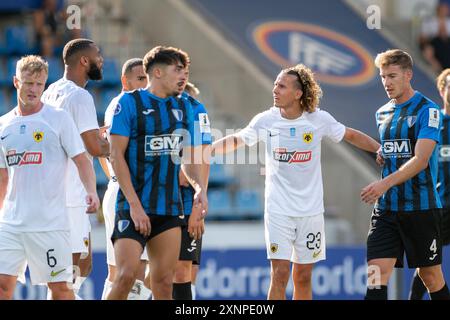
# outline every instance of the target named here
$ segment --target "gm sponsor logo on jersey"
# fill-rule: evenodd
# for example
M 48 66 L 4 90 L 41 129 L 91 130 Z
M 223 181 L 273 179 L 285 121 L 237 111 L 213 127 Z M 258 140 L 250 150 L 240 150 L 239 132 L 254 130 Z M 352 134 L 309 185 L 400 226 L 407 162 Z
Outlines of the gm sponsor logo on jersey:
M 303 63 L 312 69 L 319 80 L 325 83 L 342 86 L 353 86 L 362 85 L 372 80 L 376 75 L 371 54 L 360 44 L 346 36 L 337 32 L 317 25 L 286 21 L 273 21 L 260 24 L 253 29 L 253 40 L 260 51 L 275 64 L 285 67 L 299 63 Z
M 181 147 L 182 135 L 178 134 L 166 134 L 164 135 L 159 135 L 157 136 L 153 135 L 149 135 L 145 136 L 145 155 L 148 156 L 173 155 L 178 155 Z
M 8 166 L 13 167 L 11 166 L 37 165 L 42 164 L 42 152 L 25 151 L 17 154 L 16 150 L 11 150 L 7 152 L 6 157 L 8 165 Z
M 391 140 L 384 140 L 382 143 L 382 148 L 383 156 L 389 158 L 409 158 L 413 155 L 412 154 L 411 144 L 409 139 L 395 139 Z
M 312 157 L 312 151 L 289 151 L 288 152 L 286 148 L 276 148 L 273 153 L 274 159 L 280 162 L 293 163 L 301 163 L 310 161 Z

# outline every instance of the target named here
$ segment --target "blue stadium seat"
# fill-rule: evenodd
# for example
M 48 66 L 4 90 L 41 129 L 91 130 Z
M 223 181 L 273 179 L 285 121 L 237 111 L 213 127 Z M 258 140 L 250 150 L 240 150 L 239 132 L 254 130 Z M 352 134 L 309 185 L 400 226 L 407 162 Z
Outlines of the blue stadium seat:
M 250 219 L 255 218 L 262 218 L 264 209 L 263 210 L 263 205 L 262 200 L 260 195 L 257 191 L 251 190 L 247 190 L 243 189 L 236 192 L 236 210 L 238 214 L 244 218 Z
M 119 85 L 120 83 L 120 79 L 121 73 L 118 67 L 117 62 L 115 59 L 107 58 L 105 58 L 103 64 L 103 80 L 98 84 L 101 84 L 107 86 Z
M 63 77 L 64 71 L 63 64 L 60 58 L 52 57 L 46 59 L 48 63 L 49 67 L 49 72 L 48 77 L 47 84 L 50 84 L 58 80 Z
M 213 220 L 229 220 L 234 218 L 235 214 L 232 207 L 232 202 L 230 194 L 228 190 L 223 189 L 219 190 L 208 190 L 208 205 L 209 211 L 206 219 Z
M 4 90 L 0 90 L 0 116 L 3 115 L 8 112 L 10 107 L 9 106 L 9 101 L 6 96 Z
M 213 163 L 211 164 L 210 169 L 210 174 L 209 183 L 212 187 L 219 186 L 224 186 L 235 182 L 235 179 L 231 176 L 227 175 L 225 171 L 224 166 L 221 164 L 214 164 L 214 161 L 212 160 Z
M 12 110 L 17 104 L 17 92 L 15 88 L 12 89 L 14 90 L 10 90 L 9 93 L 9 102 L 7 106 L 8 110 Z
M 113 98 L 120 94 L 121 90 L 120 88 L 113 88 L 109 89 L 104 89 L 100 91 L 100 96 L 99 103 L 101 104 L 97 105 L 97 110 L 103 110 L 103 112 L 105 112 L 109 104 Z
M 8 54 L 14 54 L 19 55 L 32 54 L 36 53 L 36 47 L 29 41 L 30 37 L 30 33 L 26 26 L 10 26 L 5 28 L 5 41 L 7 46 L 7 50 Z
M 8 80 L 9 78 L 9 82 L 12 87 L 13 84 L 13 76 L 15 76 L 16 71 L 16 67 L 17 61 L 21 58 L 17 57 L 10 57 L 7 59 L 6 72 L 6 76 Z
M 2 86 L 6 86 L 11 85 L 12 81 L 12 79 L 9 79 L 5 68 L 4 67 L 2 63 L 0 63 L 0 85 Z

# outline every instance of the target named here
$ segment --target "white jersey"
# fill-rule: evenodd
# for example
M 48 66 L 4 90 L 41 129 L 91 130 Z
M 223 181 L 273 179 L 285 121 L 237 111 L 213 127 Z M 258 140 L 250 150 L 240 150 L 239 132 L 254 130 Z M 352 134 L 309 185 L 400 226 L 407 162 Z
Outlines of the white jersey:
M 107 140 L 110 141 L 110 133 L 112 122 L 114 116 L 114 112 L 117 106 L 119 100 L 122 95 L 121 93 L 120 95 L 112 99 L 105 112 L 104 123 L 105 126 L 109 126 L 110 127 L 106 130 Z M 111 164 L 109 160 L 107 158 L 106 160 L 107 166 L 111 177 L 115 177 L 115 174 Z M 114 179 L 111 181 L 118 183 L 116 179 Z
M 7 191 L 0 214 L 0 229 L 12 231 L 26 232 L 69 231 L 68 217 L 66 213 L 65 198 L 66 187 L 64 181 L 69 159 L 84 152 L 84 146 L 74 123 L 69 114 L 44 104 L 43 108 L 37 113 L 26 116 L 17 115 L 17 107 L 0 118 L 0 168 L 8 168 L 8 184 Z
M 86 90 L 80 87 L 70 80 L 62 78 L 49 86 L 41 98 L 42 102 L 46 103 L 58 109 L 65 109 L 72 117 L 78 130 L 79 134 L 90 130 L 99 129 L 94 101 L 92 95 Z M 86 206 L 85 199 L 87 194 L 78 175 L 77 169 L 73 161 L 70 160 L 66 177 L 67 184 L 66 205 L 70 207 Z M 92 162 L 92 157 L 88 157 Z
M 328 137 L 336 143 L 342 140 L 345 132 L 345 126 L 338 122 L 327 112 L 320 110 L 310 113 L 304 113 L 298 118 L 293 120 L 282 118 L 279 108 L 274 107 L 255 116 L 246 128 L 236 134 L 242 138 L 247 145 L 252 145 L 261 140 L 266 143 L 266 169 L 265 212 L 297 217 L 313 216 L 324 212 L 323 197 L 323 188 L 321 168 L 321 141 L 323 137 Z

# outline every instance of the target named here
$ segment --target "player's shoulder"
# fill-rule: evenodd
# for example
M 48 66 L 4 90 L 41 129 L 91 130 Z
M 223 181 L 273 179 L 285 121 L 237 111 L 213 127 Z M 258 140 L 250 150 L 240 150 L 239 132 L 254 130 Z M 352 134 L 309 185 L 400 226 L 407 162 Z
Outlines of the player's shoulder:
M 392 112 L 390 111 L 394 110 L 395 105 L 393 101 L 391 100 L 389 101 L 377 109 L 376 113 L 379 114 L 379 113 Z
M 138 93 L 141 97 L 142 98 L 140 99 L 145 98 L 146 94 L 148 91 L 144 89 L 135 89 L 137 90 L 130 91 L 126 91 L 122 92 L 116 97 L 117 99 L 116 101 L 122 105 L 125 104 L 133 104 L 133 106 L 136 102 L 135 97 Z

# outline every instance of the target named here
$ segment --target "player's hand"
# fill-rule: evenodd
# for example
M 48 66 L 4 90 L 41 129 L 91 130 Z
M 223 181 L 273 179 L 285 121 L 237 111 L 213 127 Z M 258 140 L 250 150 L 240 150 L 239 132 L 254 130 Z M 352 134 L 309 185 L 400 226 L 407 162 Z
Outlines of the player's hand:
M 149 236 L 151 232 L 151 225 L 149 216 L 147 215 L 141 205 L 139 204 L 140 205 L 130 206 L 130 215 L 133 221 L 135 226 L 135 230 L 137 231 L 145 237 Z
M 194 195 L 193 207 L 192 210 L 200 210 L 201 214 L 200 215 L 201 218 L 205 218 L 207 214 L 208 210 L 208 201 L 206 193 L 202 189 L 201 191 L 197 191 Z
M 184 187 L 188 187 L 190 185 L 189 182 L 186 177 L 183 171 L 181 169 L 179 172 L 179 185 Z
M 385 162 L 384 159 L 382 152 L 382 147 L 380 147 L 377 152 L 376 161 L 376 162 L 379 166 L 383 166 Z
M 198 207 L 197 208 L 193 208 L 188 220 L 188 232 L 191 238 L 198 240 L 201 238 L 205 230 L 204 221 L 205 220 L 201 217 L 202 213 L 202 209 Z
M 369 204 L 374 204 L 390 187 L 386 182 L 385 180 L 381 180 L 372 183 L 362 189 L 360 196 L 362 201 Z
M 87 213 L 91 214 L 92 213 L 96 213 L 100 205 L 100 201 L 98 197 L 97 193 L 88 193 L 86 197 L 86 203 L 88 206 L 86 212 Z
M 110 127 L 109 124 L 108 126 L 103 126 L 99 128 L 99 133 L 100 137 L 104 138 L 105 140 L 107 137 L 106 133 L 107 131 Z

